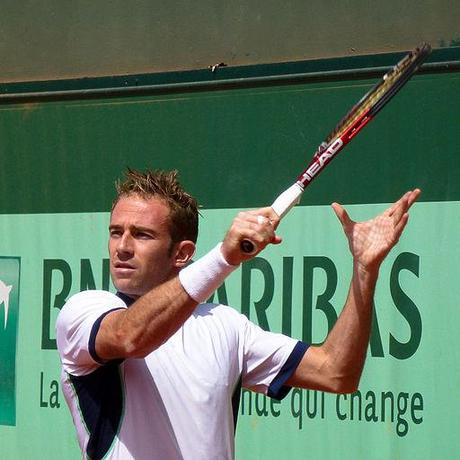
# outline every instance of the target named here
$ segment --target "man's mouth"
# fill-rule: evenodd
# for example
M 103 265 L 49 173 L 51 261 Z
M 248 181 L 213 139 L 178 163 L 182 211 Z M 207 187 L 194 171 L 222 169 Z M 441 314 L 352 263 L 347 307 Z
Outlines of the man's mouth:
M 113 264 L 113 274 L 119 277 L 129 276 L 133 274 L 136 269 L 135 266 L 129 263 L 121 262 L 117 262 Z
M 119 269 L 133 269 L 136 267 L 128 263 L 118 262 L 114 264 L 114 268 Z

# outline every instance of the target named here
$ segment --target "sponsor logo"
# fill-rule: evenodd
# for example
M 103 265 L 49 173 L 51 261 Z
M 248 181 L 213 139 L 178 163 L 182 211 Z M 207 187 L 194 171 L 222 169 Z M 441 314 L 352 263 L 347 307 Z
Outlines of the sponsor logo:
M 20 258 L 16 257 L 0 257 L 0 425 L 15 425 L 16 421 L 16 356 L 19 302 L 20 264 Z
M 11 294 L 12 285 L 8 286 L 0 279 L 0 308 L 3 304 L 4 310 L 4 329 L 6 329 L 8 316 L 9 300 L 10 292 Z

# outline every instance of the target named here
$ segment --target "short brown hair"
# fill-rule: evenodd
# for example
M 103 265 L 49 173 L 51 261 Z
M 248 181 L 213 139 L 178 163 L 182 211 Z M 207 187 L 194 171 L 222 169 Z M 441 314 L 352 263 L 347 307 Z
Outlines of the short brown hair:
M 196 243 L 198 232 L 198 205 L 196 200 L 182 188 L 178 180 L 178 171 L 148 170 L 144 172 L 139 171 L 128 168 L 123 181 L 119 180 L 116 183 L 116 187 L 117 195 L 112 206 L 112 211 L 120 198 L 132 195 L 137 195 L 144 199 L 154 198 L 158 198 L 165 201 L 168 205 L 170 209 L 170 230 L 172 241 L 177 242 L 185 240 L 190 240 Z

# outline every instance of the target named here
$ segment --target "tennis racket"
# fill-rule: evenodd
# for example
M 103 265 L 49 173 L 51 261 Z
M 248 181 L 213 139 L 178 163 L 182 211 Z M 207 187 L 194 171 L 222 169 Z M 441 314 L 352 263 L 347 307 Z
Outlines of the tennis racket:
M 366 124 L 370 122 L 383 107 L 403 86 L 417 70 L 432 50 L 429 44 L 425 43 L 410 52 L 389 71 L 383 77 L 369 92 L 364 95 L 358 103 L 354 105 L 351 109 L 319 147 L 307 167 L 297 179 L 295 183 L 278 196 L 271 206 L 280 218 L 284 217 L 294 205 L 298 203 L 303 192 L 335 157 L 361 130 Z M 246 239 L 241 242 L 242 251 L 249 254 L 256 252 L 257 248 L 252 241 Z

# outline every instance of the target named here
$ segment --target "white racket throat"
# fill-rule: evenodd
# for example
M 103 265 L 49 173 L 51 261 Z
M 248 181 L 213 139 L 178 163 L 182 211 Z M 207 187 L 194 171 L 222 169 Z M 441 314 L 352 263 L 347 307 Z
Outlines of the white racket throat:
M 304 190 L 303 186 L 300 183 L 296 182 L 278 196 L 271 206 L 272 208 L 279 217 L 282 218 L 288 213 L 290 209 L 300 202 L 301 196 Z

